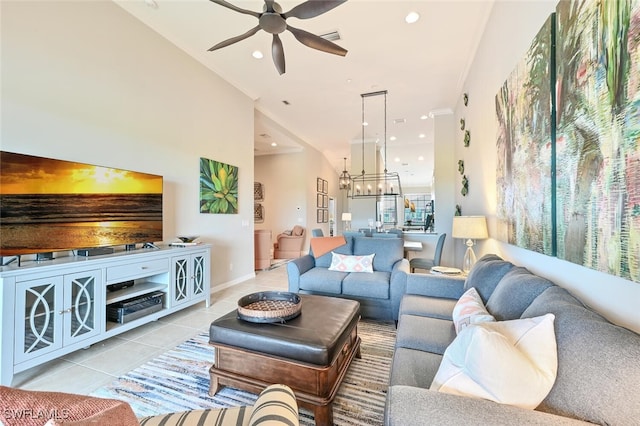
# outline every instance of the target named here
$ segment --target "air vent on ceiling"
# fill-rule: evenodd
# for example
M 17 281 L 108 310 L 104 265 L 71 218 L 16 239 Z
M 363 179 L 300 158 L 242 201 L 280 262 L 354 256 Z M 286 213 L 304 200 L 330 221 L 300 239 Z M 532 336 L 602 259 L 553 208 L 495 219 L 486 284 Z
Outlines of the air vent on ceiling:
M 395 124 L 402 124 L 406 123 L 406 119 L 402 118 L 397 118 L 399 119 L 394 119 L 393 122 Z
M 322 34 L 319 36 L 329 41 L 334 41 L 341 40 L 341 37 L 338 31 L 333 31 L 328 33 Z

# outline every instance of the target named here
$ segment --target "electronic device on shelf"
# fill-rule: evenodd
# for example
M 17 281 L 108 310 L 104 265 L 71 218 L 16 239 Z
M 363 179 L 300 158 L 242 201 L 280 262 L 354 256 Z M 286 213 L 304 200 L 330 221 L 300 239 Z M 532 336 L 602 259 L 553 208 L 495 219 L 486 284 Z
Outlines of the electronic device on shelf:
M 135 285 L 135 281 L 133 280 L 130 280 L 126 281 L 109 285 L 106 286 L 107 290 L 111 292 L 120 290 L 126 288 L 131 287 Z
M 154 291 L 154 292 L 133 298 L 107 305 L 107 320 L 123 324 L 161 310 L 163 306 L 163 301 L 165 293 L 161 291 Z

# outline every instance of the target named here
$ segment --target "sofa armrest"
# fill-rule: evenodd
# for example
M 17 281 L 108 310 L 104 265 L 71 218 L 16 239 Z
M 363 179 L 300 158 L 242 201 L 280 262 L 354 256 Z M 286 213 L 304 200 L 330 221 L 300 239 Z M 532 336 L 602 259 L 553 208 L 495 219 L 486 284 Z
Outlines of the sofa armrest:
M 454 299 L 459 299 L 464 292 L 465 276 L 452 276 L 416 273 L 410 273 L 407 278 L 407 284 L 406 293 L 434 297 Z
M 245 406 L 214 409 L 196 410 L 147 417 L 140 419 L 140 426 L 197 426 L 205 424 L 224 426 L 235 426 L 239 425 L 256 426 L 265 423 L 265 419 L 278 424 L 295 426 L 299 425 L 298 406 L 293 392 L 289 387 L 279 384 L 267 386 L 261 393 L 253 406 Z
M 542 425 L 584 425 L 591 424 L 574 419 L 537 411 L 501 404 L 487 400 L 467 397 L 438 392 L 433 390 L 409 386 L 396 385 L 388 388 L 384 417 L 384 425 L 389 426 L 421 426 L 425 424 L 444 425 L 484 425 L 505 426 L 529 424 Z
M 288 292 L 298 293 L 300 285 L 300 276 L 309 270 L 315 267 L 315 258 L 310 255 L 305 255 L 295 259 L 287 263 L 288 285 Z
M 389 289 L 393 315 L 393 319 L 397 321 L 399 310 L 401 300 L 406 291 L 407 276 L 409 276 L 410 268 L 409 261 L 406 259 L 399 259 L 394 265 L 390 277 L 390 287 Z

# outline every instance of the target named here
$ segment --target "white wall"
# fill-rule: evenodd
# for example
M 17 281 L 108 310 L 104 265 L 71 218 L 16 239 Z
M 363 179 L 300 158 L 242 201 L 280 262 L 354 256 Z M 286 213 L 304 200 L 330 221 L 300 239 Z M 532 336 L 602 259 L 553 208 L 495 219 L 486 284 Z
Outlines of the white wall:
M 301 140 L 297 140 L 304 149 L 298 153 L 259 156 L 255 158 L 255 181 L 263 183 L 265 190 L 265 199 L 263 203 L 265 210 L 265 222 L 255 224 L 256 229 L 271 229 L 273 241 L 275 244 L 277 235 L 285 230 L 290 230 L 297 224 L 306 228 L 306 236 L 302 252 L 308 252 L 312 229 L 318 228 L 322 229 L 325 236 L 329 236 L 329 223 L 317 223 L 317 177 L 328 181 L 328 196 L 335 198 L 338 204 L 337 211 L 340 212 L 341 194 L 338 188 L 338 175 L 331 165 L 321 153 Z
M 461 261 L 455 261 L 454 251 L 455 245 L 461 242 L 452 238 L 451 231 L 456 202 L 455 197 L 456 188 L 461 188 L 456 182 L 463 178 L 459 175 L 455 155 L 455 146 L 461 139 L 454 129 L 454 120 L 452 114 L 443 114 L 434 117 L 434 222 L 434 231 L 439 234 L 446 233 L 441 262 L 444 265 L 461 265 Z
M 456 164 L 458 158 L 464 159 L 466 172 L 469 177 L 470 191 L 466 198 L 456 193 L 457 203 L 462 205 L 463 214 L 486 214 L 489 219 L 489 234 L 494 236 L 496 207 L 496 140 L 497 130 L 495 114 L 495 95 L 501 86 L 530 45 L 531 41 L 550 14 L 555 10 L 556 1 L 535 1 L 495 2 L 487 27 L 464 85 L 464 91 L 470 95 L 467 108 L 460 101 L 455 111 L 456 119 L 465 118 L 467 128 L 471 130 L 471 142 L 469 148 L 464 148 L 461 143 L 456 142 Z M 640 332 L 640 284 L 618 278 L 551 257 L 542 255 L 491 239 L 479 244 L 477 254 L 495 253 L 550 279 L 563 286 L 612 321 Z M 456 258 L 462 259 L 462 247 L 456 247 Z
M 164 240 L 173 241 L 176 235 L 200 235 L 204 242 L 212 243 L 212 286 L 234 282 L 253 276 L 253 232 L 253 102 L 248 98 L 110 1 L 74 2 L 23 2 L 1 1 L 2 108 L 1 150 L 10 151 L 164 175 Z M 199 214 L 199 157 L 221 161 L 239 167 L 239 213 L 234 215 Z

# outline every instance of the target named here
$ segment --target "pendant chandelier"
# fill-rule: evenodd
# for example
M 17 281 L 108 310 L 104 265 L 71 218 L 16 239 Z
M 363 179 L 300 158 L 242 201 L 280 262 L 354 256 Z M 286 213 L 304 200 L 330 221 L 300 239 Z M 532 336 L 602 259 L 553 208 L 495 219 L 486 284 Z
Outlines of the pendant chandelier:
M 351 189 L 351 176 L 348 172 L 346 166 L 346 162 L 347 158 L 345 156 L 344 158 L 344 168 L 339 178 L 339 189 L 342 190 L 347 190 L 347 191 Z
M 362 102 L 362 171 L 360 175 L 352 178 L 351 187 L 348 191 L 348 198 L 356 198 L 391 197 L 402 196 L 402 190 L 398 172 L 388 172 L 387 166 L 387 90 L 361 94 Z M 384 96 L 384 173 L 366 173 L 364 157 L 365 155 L 365 128 L 367 125 L 365 118 L 365 97 Z

